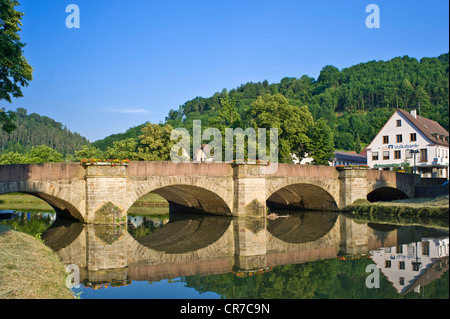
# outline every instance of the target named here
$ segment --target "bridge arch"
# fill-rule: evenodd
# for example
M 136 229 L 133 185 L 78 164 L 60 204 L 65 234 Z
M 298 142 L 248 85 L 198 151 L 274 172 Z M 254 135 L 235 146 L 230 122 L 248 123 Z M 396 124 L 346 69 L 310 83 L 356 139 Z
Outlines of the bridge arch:
M 387 186 L 383 186 L 383 187 L 376 188 L 370 191 L 367 195 L 367 199 L 369 202 L 386 201 L 391 201 L 396 200 L 405 199 L 409 198 L 407 194 L 401 190 L 397 188 Z
M 331 194 L 329 189 L 327 190 L 325 185 L 320 183 L 316 183 L 297 181 L 298 182 L 288 183 L 284 185 L 278 185 L 271 190 L 269 187 L 266 197 L 267 207 L 274 209 L 290 209 L 313 210 L 321 210 L 334 211 L 338 210 L 338 203 L 334 196 Z
M 4 182 L 0 183 L 0 195 L 11 193 L 22 193 L 31 195 L 43 200 L 51 206 L 55 211 L 58 217 L 75 219 L 84 223 L 85 220 L 81 212 L 84 211 L 77 206 L 83 204 L 85 199 L 79 196 L 74 192 L 71 192 L 68 188 L 62 187 L 56 183 L 53 183 L 41 181 L 23 181 L 19 182 Z
M 135 188 L 130 195 L 128 206 L 128 209 L 141 197 L 151 192 L 158 194 L 169 202 L 170 211 L 180 211 L 196 213 L 201 212 L 213 214 L 217 215 L 232 216 L 231 206 L 228 201 L 221 196 L 220 186 L 212 184 L 200 185 L 187 184 L 186 182 L 176 183 L 170 183 L 163 185 L 154 181 L 157 179 L 151 179 L 146 181 Z

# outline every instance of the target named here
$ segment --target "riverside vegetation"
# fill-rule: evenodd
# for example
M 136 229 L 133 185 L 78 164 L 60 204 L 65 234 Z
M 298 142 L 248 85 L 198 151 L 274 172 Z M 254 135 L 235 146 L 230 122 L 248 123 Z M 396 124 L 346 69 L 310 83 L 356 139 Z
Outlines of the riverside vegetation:
M 449 212 L 449 195 L 445 195 L 434 198 L 417 198 L 398 200 L 387 202 L 370 202 L 364 199 L 357 200 L 351 205 L 345 208 L 345 211 L 358 218 L 368 221 L 388 223 L 392 222 L 402 224 L 408 224 L 421 223 L 439 225 L 448 228 Z

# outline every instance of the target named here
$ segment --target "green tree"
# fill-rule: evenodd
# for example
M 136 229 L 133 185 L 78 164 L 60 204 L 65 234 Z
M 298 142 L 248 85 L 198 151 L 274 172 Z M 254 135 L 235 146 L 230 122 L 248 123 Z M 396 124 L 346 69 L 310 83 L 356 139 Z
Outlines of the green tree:
M 138 141 L 134 138 L 129 138 L 119 141 L 113 142 L 113 147 L 108 147 L 106 153 L 106 157 L 112 159 L 116 159 L 116 158 L 121 160 L 125 159 L 136 160 L 138 159 Z
M 248 115 L 251 119 L 251 126 L 256 129 L 259 128 L 265 128 L 268 130 L 271 128 L 278 128 L 278 134 L 279 162 L 292 163 L 292 155 L 296 155 L 300 159 L 304 157 L 305 149 L 306 145 L 310 142 L 307 133 L 308 129 L 313 125 L 313 119 L 311 114 L 306 106 L 299 107 L 290 105 L 288 100 L 280 94 L 273 95 L 268 94 L 258 97 L 252 105 Z
M 83 160 L 84 159 L 103 159 L 104 157 L 104 153 L 99 149 L 98 148 L 91 145 L 92 146 L 85 146 L 80 150 L 75 152 L 75 158 L 79 161 Z
M 26 162 L 26 159 L 24 155 L 17 152 L 9 152 L 0 156 L 0 165 L 17 164 L 21 164 Z
M 153 124 L 149 123 L 142 129 L 143 135 L 139 136 L 140 140 L 140 144 L 138 148 L 138 155 L 140 159 L 148 161 L 169 160 L 170 158 L 170 153 L 171 149 L 175 142 L 170 140 L 170 135 L 172 130 L 172 126 L 167 124 L 168 125 Z
M 309 141 L 308 145 L 307 150 L 309 154 L 313 159 L 313 165 L 329 165 L 328 162 L 333 158 L 334 144 L 333 135 L 331 129 L 327 124 L 325 120 L 319 119 L 308 131 Z
M 23 49 L 25 44 L 20 41 L 19 31 L 21 31 L 21 19 L 24 14 L 15 10 L 15 7 L 19 5 L 18 0 L 0 0 L 0 101 L 5 100 L 11 103 L 13 98 L 23 97 L 21 87 L 27 86 L 32 79 L 32 69 L 23 55 Z M 11 112 L 5 112 L 3 108 L 0 112 L 0 123 L 4 131 L 10 133 L 16 128 L 13 122 L 14 118 Z
M 27 164 L 28 163 L 43 163 L 58 162 L 62 162 L 63 158 L 62 154 L 61 154 L 47 146 L 43 145 L 39 145 L 41 146 L 34 147 L 25 154 Z

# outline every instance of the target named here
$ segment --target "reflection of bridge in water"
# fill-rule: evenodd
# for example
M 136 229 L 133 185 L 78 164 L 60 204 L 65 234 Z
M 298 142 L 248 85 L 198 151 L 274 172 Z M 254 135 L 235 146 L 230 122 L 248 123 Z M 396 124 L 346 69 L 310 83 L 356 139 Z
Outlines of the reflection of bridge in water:
M 80 269 L 82 282 L 98 283 L 130 280 L 141 281 L 154 281 L 184 276 L 222 274 L 237 270 L 246 271 L 288 264 L 296 264 L 333 258 L 343 254 L 357 255 L 381 248 L 420 240 L 424 236 L 435 236 L 437 231 L 425 228 L 412 231 L 410 227 L 379 227 L 370 224 L 358 222 L 339 213 L 305 211 L 288 215 L 281 215 L 275 220 L 248 218 L 233 218 L 200 214 L 196 215 L 172 214 L 169 223 L 151 234 L 135 239 L 130 235 L 125 227 L 107 225 L 99 226 L 76 223 L 66 224 L 58 220 L 43 236 L 45 243 L 55 251 L 65 264 L 76 264 Z M 436 235 L 449 234 L 445 230 Z

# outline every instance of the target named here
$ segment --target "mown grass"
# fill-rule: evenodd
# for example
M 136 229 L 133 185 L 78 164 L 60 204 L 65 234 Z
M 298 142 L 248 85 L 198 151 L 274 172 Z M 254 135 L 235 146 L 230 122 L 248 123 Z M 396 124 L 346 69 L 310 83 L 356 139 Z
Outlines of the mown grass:
M 28 210 L 37 211 L 35 210 L 44 211 L 53 211 L 53 208 L 49 204 L 42 200 L 34 196 L 28 194 L 18 193 L 11 193 L 5 194 L 0 196 L 0 210 L 8 210 L 6 209 L 15 210 Z
M 63 265 L 58 258 L 49 247 L 45 246 L 41 240 L 30 235 L 12 230 L 0 224 L 0 299 L 74 299 L 72 292 L 66 286 L 65 281 L 68 274 L 66 273 Z

